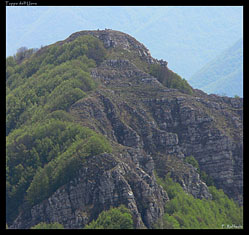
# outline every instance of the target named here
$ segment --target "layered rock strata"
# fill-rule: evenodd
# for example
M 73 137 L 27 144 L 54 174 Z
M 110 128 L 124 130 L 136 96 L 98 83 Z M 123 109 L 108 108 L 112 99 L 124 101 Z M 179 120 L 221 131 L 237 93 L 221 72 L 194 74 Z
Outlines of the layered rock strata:
M 124 204 L 131 210 L 135 224 L 135 228 L 152 228 L 153 224 L 163 215 L 165 203 L 169 200 L 166 192 L 156 183 L 154 171 L 161 177 L 165 177 L 170 173 L 172 178 L 181 184 L 184 190 L 197 198 L 211 198 L 207 185 L 201 180 L 197 170 L 191 165 L 184 162 L 185 157 L 192 155 L 197 159 L 201 170 L 206 172 L 214 181 L 215 185 L 241 204 L 243 203 L 243 103 L 242 99 L 208 95 L 199 90 L 195 90 L 193 95 L 184 94 L 175 89 L 166 88 L 154 77 L 143 71 L 126 59 L 108 59 L 91 71 L 92 76 L 99 85 L 98 89 L 87 97 L 78 101 L 71 106 L 69 112 L 78 123 L 106 136 L 111 143 L 114 150 L 112 154 L 102 154 L 88 159 L 76 178 L 58 189 L 52 196 L 28 210 L 22 211 L 10 228 L 29 228 L 40 222 L 59 222 L 66 228 L 81 228 L 99 215 L 101 211 Z M 102 40 L 106 48 L 121 48 L 125 50 L 134 51 L 140 58 L 148 63 L 157 63 L 167 67 L 167 62 L 157 60 L 151 57 L 148 49 L 127 34 L 110 30 L 101 30 L 97 31 L 84 31 L 76 33 L 60 43 L 70 41 L 81 35 L 90 34 Z

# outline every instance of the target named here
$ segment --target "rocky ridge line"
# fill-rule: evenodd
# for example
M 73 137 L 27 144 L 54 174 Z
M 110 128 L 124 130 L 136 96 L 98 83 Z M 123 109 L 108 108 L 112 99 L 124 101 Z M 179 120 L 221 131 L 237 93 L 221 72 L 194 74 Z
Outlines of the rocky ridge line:
M 193 166 L 183 162 L 186 156 L 192 155 L 197 159 L 201 169 L 213 178 L 216 186 L 223 189 L 228 195 L 242 204 L 243 186 L 243 174 L 242 170 L 243 162 L 243 131 L 242 127 L 243 111 L 243 100 L 206 94 L 196 89 L 193 96 L 181 93 L 177 90 L 164 87 L 157 79 L 139 69 L 128 60 L 109 59 L 105 61 L 98 67 L 92 70 L 92 77 L 100 83 L 100 88 L 87 97 L 78 101 L 70 107 L 70 112 L 78 123 L 89 127 L 95 131 L 106 136 L 113 145 L 114 150 L 113 154 L 103 154 L 88 159 L 86 165 L 79 171 L 79 176 L 57 190 L 51 197 L 36 205 L 32 209 L 20 213 L 11 228 L 28 228 L 42 221 L 50 223 L 59 222 L 67 228 L 81 228 L 90 221 L 96 218 L 100 212 L 113 206 L 125 205 L 131 210 L 135 223 L 135 228 L 151 228 L 154 222 L 164 214 L 164 205 L 169 200 L 166 192 L 156 183 L 154 170 L 161 178 L 170 173 L 172 178 L 181 184 L 184 190 L 197 198 L 211 198 L 207 186 L 200 178 L 199 174 Z M 126 50 L 134 50 L 140 58 L 145 60 L 149 63 L 159 63 L 163 66 L 167 66 L 167 62 L 159 61 L 150 56 L 148 49 L 127 34 L 111 30 L 98 30 L 94 31 L 83 31 L 75 33 L 61 43 L 73 40 L 78 36 L 90 34 L 101 39 L 107 49 L 120 47 Z

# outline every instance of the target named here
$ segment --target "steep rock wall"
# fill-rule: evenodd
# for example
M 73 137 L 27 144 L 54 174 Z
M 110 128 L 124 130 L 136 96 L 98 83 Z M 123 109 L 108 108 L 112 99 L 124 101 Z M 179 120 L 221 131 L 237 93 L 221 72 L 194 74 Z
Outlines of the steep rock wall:
M 164 214 L 164 205 L 168 199 L 167 193 L 162 188 L 156 184 L 153 172 L 154 167 L 152 159 L 143 152 L 127 148 L 125 148 L 118 154 L 114 155 L 110 154 L 103 154 L 87 159 L 85 166 L 79 172 L 78 177 L 61 187 L 47 199 L 31 208 L 31 210 L 23 211 L 10 228 L 29 228 L 41 222 L 51 223 L 56 222 L 63 224 L 65 228 L 82 228 L 93 219 L 96 219 L 98 215 L 101 211 L 110 209 L 111 206 L 115 207 L 123 204 L 131 210 L 133 218 L 135 222 L 135 228 L 142 228 L 151 227 L 156 220 Z

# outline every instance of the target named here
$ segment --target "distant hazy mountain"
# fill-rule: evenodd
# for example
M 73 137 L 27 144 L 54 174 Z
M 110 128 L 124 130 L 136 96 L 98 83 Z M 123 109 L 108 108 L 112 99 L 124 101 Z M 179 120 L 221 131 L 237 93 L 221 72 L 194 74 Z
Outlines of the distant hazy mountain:
M 113 7 L 109 6 L 91 7 L 32 7 L 7 7 L 7 56 L 15 54 L 17 49 L 23 46 L 30 48 L 44 46 L 63 39 L 77 31 L 103 29 L 108 28 L 121 31 L 130 34 L 149 48 L 152 56 L 158 59 L 166 60 L 170 69 L 187 79 L 189 78 L 204 65 L 234 42 L 237 38 L 242 37 L 242 7 L 180 7 L 163 6 L 159 7 L 154 6 L 150 7 Z
M 208 93 L 212 93 L 230 96 L 238 95 L 242 97 L 243 95 L 243 42 L 240 38 L 234 45 L 230 47 L 206 65 L 199 71 L 191 77 L 188 81 L 194 88 L 198 88 Z

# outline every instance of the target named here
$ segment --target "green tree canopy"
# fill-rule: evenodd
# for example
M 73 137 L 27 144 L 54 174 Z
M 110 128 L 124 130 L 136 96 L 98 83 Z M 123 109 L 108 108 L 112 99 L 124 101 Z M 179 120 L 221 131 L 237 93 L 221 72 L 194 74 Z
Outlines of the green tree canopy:
M 209 190 L 212 195 L 212 200 L 194 198 L 192 195 L 186 193 L 178 183 L 174 182 L 172 178 L 168 175 L 163 179 L 157 177 L 157 181 L 167 192 L 169 196 L 170 200 L 166 203 L 165 208 L 165 212 L 164 216 L 157 221 L 154 226 L 157 228 L 165 229 L 170 228 L 193 229 L 221 229 L 224 227 L 221 225 L 235 225 L 238 227 L 243 227 L 243 212 L 242 207 L 240 207 L 231 199 L 226 196 L 222 190 L 217 190 L 214 186 L 210 186 Z
M 173 88 L 178 89 L 182 92 L 191 95 L 193 92 L 192 88 L 184 78 L 182 78 L 177 74 L 170 70 L 166 67 L 164 67 L 159 64 L 151 64 L 149 68 L 149 73 L 153 76 L 157 78 L 163 85 L 169 88 Z
M 96 220 L 94 220 L 89 224 L 84 227 L 84 229 L 133 229 L 134 227 L 131 212 L 123 205 L 120 206 L 116 208 L 112 208 L 107 211 L 105 211 L 101 212 Z
M 30 228 L 33 229 L 64 229 L 64 226 L 63 225 L 56 222 L 57 223 L 52 223 L 50 224 L 42 222 Z

